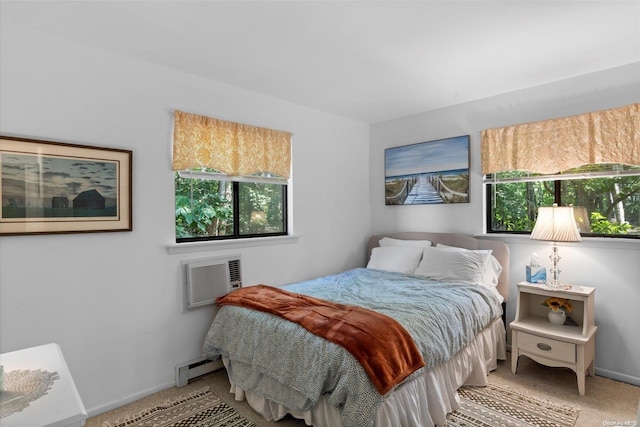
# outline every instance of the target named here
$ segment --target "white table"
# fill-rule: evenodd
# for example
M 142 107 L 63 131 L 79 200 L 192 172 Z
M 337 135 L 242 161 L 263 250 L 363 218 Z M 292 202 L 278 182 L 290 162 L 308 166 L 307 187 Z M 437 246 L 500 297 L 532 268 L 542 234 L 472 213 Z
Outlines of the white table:
M 595 375 L 594 367 L 595 361 L 595 336 L 597 329 L 595 322 L 595 289 L 591 287 L 575 286 L 568 288 L 551 288 L 544 285 L 520 282 L 518 286 L 516 315 L 514 321 L 509 324 L 512 330 L 512 373 L 516 374 L 519 356 L 525 355 L 538 362 L 547 366 L 570 368 L 577 374 L 579 395 L 585 395 L 585 374 Z M 573 307 L 571 316 L 576 325 L 552 325 L 546 317 L 549 309 L 541 304 L 547 297 L 556 297 L 569 300 Z
M 0 354 L 0 364 L 4 366 L 5 380 L 5 391 L 8 391 L 6 380 L 6 375 L 13 370 L 40 370 L 50 372 L 57 372 L 57 376 L 52 385 L 44 395 L 30 402 L 29 406 L 0 419 L 0 426 L 5 427 L 57 427 L 68 426 L 79 427 L 83 426 L 87 418 L 87 414 L 65 361 L 60 347 L 53 343 L 36 347 Z

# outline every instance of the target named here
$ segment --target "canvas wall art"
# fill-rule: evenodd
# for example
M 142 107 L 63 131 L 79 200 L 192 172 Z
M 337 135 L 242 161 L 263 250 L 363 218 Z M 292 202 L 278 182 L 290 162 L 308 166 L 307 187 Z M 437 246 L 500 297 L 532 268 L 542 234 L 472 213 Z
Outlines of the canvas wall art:
M 389 148 L 385 149 L 385 205 L 407 205 L 461 203 L 469 203 L 469 136 L 467 135 Z

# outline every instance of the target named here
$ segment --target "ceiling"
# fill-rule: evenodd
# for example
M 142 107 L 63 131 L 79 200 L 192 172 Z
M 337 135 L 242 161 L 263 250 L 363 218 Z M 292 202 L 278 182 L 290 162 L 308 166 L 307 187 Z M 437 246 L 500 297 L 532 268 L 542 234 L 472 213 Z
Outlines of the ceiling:
M 221 82 L 367 123 L 380 122 L 640 61 L 640 1 L 541 1 L 454 1 L 182 1 L 21 1 L 1 0 L 0 14 L 3 25 L 8 22 L 159 65 Z

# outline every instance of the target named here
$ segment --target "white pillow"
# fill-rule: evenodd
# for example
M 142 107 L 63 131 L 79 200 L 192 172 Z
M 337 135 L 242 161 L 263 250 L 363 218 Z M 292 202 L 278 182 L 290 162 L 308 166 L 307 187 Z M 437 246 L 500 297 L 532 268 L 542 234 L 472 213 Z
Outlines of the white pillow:
M 466 251 L 452 250 L 448 248 L 429 247 L 423 249 L 423 258 L 414 274 L 423 276 L 442 281 L 472 284 L 482 284 L 483 273 L 486 261 L 490 254 L 468 250 Z
M 415 247 L 391 246 L 386 247 L 378 247 L 373 249 L 367 268 L 409 274 L 414 272 L 420 262 L 423 252 L 423 248 Z
M 431 246 L 432 242 L 428 240 L 405 240 L 397 239 L 386 237 L 379 240 L 379 245 L 382 247 L 395 246 L 414 247 L 418 247 L 422 248 Z
M 482 284 L 488 286 L 497 286 L 500 275 L 502 271 L 502 267 L 497 259 L 492 254 L 492 250 L 472 250 L 464 248 L 457 247 L 445 245 L 438 243 L 435 247 L 442 248 L 446 248 L 454 250 L 463 251 L 473 251 L 479 253 L 485 254 L 489 254 L 484 267 L 482 279 Z
M 503 269 L 500 263 L 495 256 L 491 255 L 489 258 L 489 262 L 487 266 L 483 277 L 486 279 L 486 283 L 490 283 L 494 286 L 498 286 L 499 277 Z

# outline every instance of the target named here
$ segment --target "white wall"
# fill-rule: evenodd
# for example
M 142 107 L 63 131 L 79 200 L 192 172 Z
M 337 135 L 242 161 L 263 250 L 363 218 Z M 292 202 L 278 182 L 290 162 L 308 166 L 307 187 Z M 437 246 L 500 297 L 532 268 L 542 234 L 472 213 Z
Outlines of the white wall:
M 640 88 L 640 63 L 459 105 L 453 107 L 377 124 L 371 127 L 371 183 L 372 233 L 421 230 L 478 234 L 484 232 L 483 190 L 480 162 L 480 131 L 484 129 L 571 115 L 611 108 L 639 102 Z M 640 320 L 640 240 L 622 242 L 587 238 L 582 243 L 561 246 L 561 281 L 596 287 L 596 321 L 599 328 L 596 339 L 596 373 L 640 385 L 640 335 L 637 330 Z M 470 203 L 451 205 L 384 206 L 384 148 L 468 134 L 470 137 Z M 507 310 L 507 321 L 513 320 L 515 312 L 515 283 L 524 279 L 524 267 L 529 261 L 531 253 L 537 251 L 545 261 L 550 250 L 547 244 L 531 241 L 524 237 L 510 237 L 505 239 L 511 250 L 511 289 L 512 301 Z
M 59 343 L 87 408 L 92 415 L 142 395 L 174 384 L 174 365 L 199 357 L 203 338 L 213 315 L 211 308 L 183 311 L 180 265 L 182 259 L 241 252 L 245 284 L 263 283 L 277 285 L 364 265 L 366 239 L 370 230 L 369 181 L 369 126 L 221 84 L 155 66 L 11 25 L 3 23 L 0 54 L 0 130 L 2 134 L 133 150 L 133 232 L 0 237 L 0 352 L 6 352 L 50 342 Z M 172 108 L 234 121 L 293 132 L 293 222 L 295 234 L 301 236 L 297 243 L 170 256 L 166 246 L 174 241 L 173 175 L 170 168 Z

